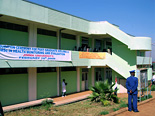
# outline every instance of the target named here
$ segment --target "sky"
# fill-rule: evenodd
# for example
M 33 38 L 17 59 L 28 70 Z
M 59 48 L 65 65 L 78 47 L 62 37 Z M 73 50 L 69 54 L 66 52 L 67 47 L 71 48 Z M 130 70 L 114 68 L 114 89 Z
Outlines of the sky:
M 148 56 L 152 55 L 153 61 L 155 61 L 155 0 L 27 0 L 29 1 L 46 6 L 63 12 L 77 16 L 91 21 L 107 21 L 110 23 L 118 25 L 122 31 L 135 36 L 144 37 L 151 37 L 152 39 L 152 43 L 154 43 L 154 45 L 152 45 L 152 52 L 147 52 L 146 55 Z

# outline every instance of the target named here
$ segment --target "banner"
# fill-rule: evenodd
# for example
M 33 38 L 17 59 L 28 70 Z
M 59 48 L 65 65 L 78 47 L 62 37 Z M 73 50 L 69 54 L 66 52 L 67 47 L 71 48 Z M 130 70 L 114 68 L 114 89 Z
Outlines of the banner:
M 100 53 L 86 52 L 79 52 L 79 58 L 82 59 L 105 59 L 105 53 Z
M 16 46 L 4 45 L 0 45 L 0 59 L 18 60 L 42 60 L 59 61 L 71 61 L 71 51 L 64 50 L 52 49 L 43 48 L 31 47 Z

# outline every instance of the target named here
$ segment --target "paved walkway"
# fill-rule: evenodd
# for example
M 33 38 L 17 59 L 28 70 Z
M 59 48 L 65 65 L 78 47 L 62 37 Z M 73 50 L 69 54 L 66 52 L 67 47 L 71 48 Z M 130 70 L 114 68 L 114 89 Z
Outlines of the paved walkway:
M 54 102 L 54 104 L 55 106 L 62 105 L 74 102 L 85 99 L 91 94 L 91 91 L 84 91 L 86 92 L 74 93 L 76 94 L 67 95 L 66 97 L 62 97 L 52 98 Z M 46 100 L 44 99 L 39 99 L 41 100 L 37 100 L 29 102 L 22 103 L 8 106 L 4 107 L 3 106 L 3 111 L 6 112 L 20 109 L 29 107 L 42 104 L 42 101 Z M 48 98 L 48 100 L 51 100 L 51 98 Z
M 155 109 L 154 111 L 155 107 L 155 99 L 152 100 L 146 103 L 139 106 L 138 107 L 139 112 L 135 113 L 136 112 L 131 112 L 127 111 L 117 115 L 115 116 L 155 116 Z

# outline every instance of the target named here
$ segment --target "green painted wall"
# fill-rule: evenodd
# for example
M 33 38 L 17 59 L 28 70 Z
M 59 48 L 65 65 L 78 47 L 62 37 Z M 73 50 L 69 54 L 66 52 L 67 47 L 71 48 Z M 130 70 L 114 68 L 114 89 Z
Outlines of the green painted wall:
M 74 50 L 74 48 L 76 45 L 76 40 L 69 39 L 63 38 L 61 40 L 61 49 L 68 50 Z
M 53 36 L 50 36 L 37 34 L 37 47 L 38 47 L 48 48 L 57 49 L 57 38 Z
M 128 62 L 129 65 L 132 66 L 136 65 L 136 58 L 137 54 L 136 51 L 128 49 L 128 47 L 126 45 L 119 41 L 114 38 L 112 38 L 112 52 L 119 56 L 121 58 Z
M 37 99 L 41 99 L 42 98 L 56 96 L 57 94 L 57 73 L 55 72 L 49 72 L 47 73 L 37 73 Z
M 75 71 L 62 71 L 61 74 L 61 82 L 62 82 L 64 78 L 67 84 L 66 89 L 66 93 L 69 94 L 67 93 L 72 93 L 77 92 L 77 72 Z
M 14 45 L 23 46 L 28 46 L 28 33 L 26 32 L 17 31 L 13 30 L 4 29 L 0 28 L 0 44 Z
M 0 98 L 2 105 L 3 106 L 4 106 L 20 103 L 29 101 L 28 100 L 28 74 L 10 74 L 6 75 L 0 75 Z

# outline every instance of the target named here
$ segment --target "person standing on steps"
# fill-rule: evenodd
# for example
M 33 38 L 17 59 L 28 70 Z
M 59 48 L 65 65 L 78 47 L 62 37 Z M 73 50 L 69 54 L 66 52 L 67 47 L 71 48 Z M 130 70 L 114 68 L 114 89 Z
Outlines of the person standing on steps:
M 130 74 L 131 76 L 127 78 L 126 83 L 127 90 L 128 96 L 128 111 L 132 111 L 132 110 L 135 112 L 139 112 L 137 108 L 137 98 L 138 90 L 137 92 L 138 83 L 138 79 L 139 78 L 135 77 L 135 70 L 131 70 L 133 71 L 130 71 Z M 133 100 L 133 110 L 132 108 L 132 98 Z
M 63 79 L 62 86 L 62 97 L 65 97 L 66 95 L 66 88 L 67 82 L 66 84 L 65 79 Z

